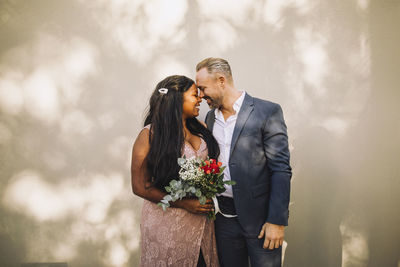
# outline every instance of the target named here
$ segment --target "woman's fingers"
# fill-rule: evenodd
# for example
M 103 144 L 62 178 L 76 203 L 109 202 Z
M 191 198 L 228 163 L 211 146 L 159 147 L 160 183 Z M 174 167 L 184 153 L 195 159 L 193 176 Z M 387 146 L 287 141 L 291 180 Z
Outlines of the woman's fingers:
M 209 204 L 204 204 L 206 205 L 200 205 L 198 208 L 199 211 L 202 212 L 209 212 L 214 210 L 214 206 Z
M 212 199 L 207 199 L 205 204 L 200 204 L 199 200 L 194 198 L 188 198 L 184 200 L 188 203 L 188 208 L 185 208 L 189 211 L 193 213 L 199 214 L 206 213 L 214 211 L 214 205 Z

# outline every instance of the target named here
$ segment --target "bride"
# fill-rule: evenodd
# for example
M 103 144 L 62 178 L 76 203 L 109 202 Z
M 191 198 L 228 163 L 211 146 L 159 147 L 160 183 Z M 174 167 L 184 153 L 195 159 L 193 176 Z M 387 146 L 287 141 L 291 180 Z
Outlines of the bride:
M 144 125 L 133 146 L 131 169 L 131 178 L 133 193 L 144 199 L 141 222 L 141 266 L 219 266 L 215 238 L 213 221 L 207 219 L 206 213 L 214 209 L 211 199 L 207 200 L 206 205 L 201 205 L 197 198 L 187 198 L 171 203 L 171 207 L 164 212 L 157 204 L 166 194 L 164 188 L 173 179 L 178 178 L 179 167 L 176 160 L 184 155 L 190 157 L 195 156 L 204 159 L 208 156 L 217 159 L 219 154 L 219 147 L 211 132 L 196 118 L 199 114 L 199 107 L 201 99 L 198 95 L 198 90 L 193 80 L 184 76 L 173 75 L 166 78 L 158 83 L 150 99 L 149 108 Z

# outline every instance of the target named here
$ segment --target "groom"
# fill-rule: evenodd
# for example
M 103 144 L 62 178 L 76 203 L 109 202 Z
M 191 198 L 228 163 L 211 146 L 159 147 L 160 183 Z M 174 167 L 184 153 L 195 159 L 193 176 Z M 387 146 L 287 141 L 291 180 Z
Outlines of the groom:
M 226 190 L 218 199 L 220 208 L 226 217 L 218 213 L 215 223 L 216 235 L 220 263 L 222 267 L 249 266 L 249 259 L 252 267 L 281 267 L 282 246 L 284 235 L 284 228 L 288 223 L 288 208 L 290 193 L 291 168 L 289 162 L 288 137 L 281 107 L 277 104 L 252 97 L 243 91 L 238 91 L 234 86 L 231 70 L 227 61 L 220 58 L 206 58 L 196 66 L 196 82 L 200 92 L 200 97 L 206 100 L 211 109 L 206 116 L 206 123 L 219 144 L 220 150 L 219 160 L 227 167 L 224 172 L 224 179 L 230 179 L 237 183 L 233 186 L 226 186 Z

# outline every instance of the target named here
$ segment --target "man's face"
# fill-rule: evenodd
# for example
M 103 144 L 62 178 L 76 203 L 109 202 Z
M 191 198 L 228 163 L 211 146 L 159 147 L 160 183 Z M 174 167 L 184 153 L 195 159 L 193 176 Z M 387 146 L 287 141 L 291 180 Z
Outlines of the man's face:
M 204 99 L 205 99 L 210 108 L 220 108 L 222 104 L 222 92 L 218 82 L 218 79 L 215 78 L 213 74 L 209 74 L 206 68 L 201 68 L 196 74 L 196 84 L 200 91 L 199 96 Z

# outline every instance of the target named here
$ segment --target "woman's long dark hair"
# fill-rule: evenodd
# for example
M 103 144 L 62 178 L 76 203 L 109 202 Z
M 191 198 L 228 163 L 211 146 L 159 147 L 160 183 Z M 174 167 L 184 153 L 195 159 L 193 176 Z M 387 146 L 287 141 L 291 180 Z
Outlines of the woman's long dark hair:
M 150 99 L 149 110 L 145 119 L 144 126 L 151 124 L 149 137 L 150 149 L 146 159 L 147 161 L 147 168 L 151 178 L 151 184 L 156 187 L 162 190 L 173 179 L 178 179 L 179 166 L 177 160 L 182 154 L 184 143 L 184 132 L 182 120 L 183 104 L 183 93 L 187 91 L 195 82 L 191 79 L 184 76 L 174 75 L 166 78 L 158 83 Z M 201 123 L 195 117 L 186 119 L 186 127 L 191 133 L 204 139 L 207 144 L 209 157 L 217 159 L 219 155 L 219 147 L 217 142 L 210 131 Z M 168 93 L 163 94 L 158 91 L 162 88 L 168 89 Z

